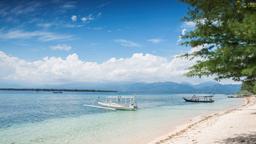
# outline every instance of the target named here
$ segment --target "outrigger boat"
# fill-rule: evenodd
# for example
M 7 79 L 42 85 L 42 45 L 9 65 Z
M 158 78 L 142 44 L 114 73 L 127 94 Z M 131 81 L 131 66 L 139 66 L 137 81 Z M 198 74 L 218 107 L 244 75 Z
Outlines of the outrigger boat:
M 205 103 L 210 103 L 214 102 L 213 97 L 214 96 L 197 96 L 193 95 L 192 97 L 183 97 L 183 98 L 186 102 L 190 102 Z
M 135 97 L 133 96 L 110 96 L 108 97 L 107 97 L 105 101 L 99 101 L 98 104 L 99 105 L 103 107 L 109 108 L 117 110 L 135 110 L 137 109 L 137 105 L 135 99 Z

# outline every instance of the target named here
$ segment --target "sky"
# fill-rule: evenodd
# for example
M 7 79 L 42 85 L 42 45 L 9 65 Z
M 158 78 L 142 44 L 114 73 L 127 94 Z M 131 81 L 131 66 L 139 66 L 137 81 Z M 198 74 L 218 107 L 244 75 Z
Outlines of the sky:
M 162 82 L 170 81 L 177 82 L 198 83 L 212 80 L 209 78 L 202 79 L 185 77 L 183 73 L 187 72 L 187 68 L 193 65 L 196 60 L 188 60 L 177 56 L 181 54 L 193 51 L 190 47 L 181 46 L 179 37 L 186 32 L 194 27 L 194 22 L 183 22 L 182 19 L 186 14 L 188 6 L 179 1 L 173 0 L 96 0 L 51 0 L 47 1 L 43 0 L 0 0 L 0 7 L 0 79 L 2 83 L 15 83 L 27 85 L 36 84 L 57 84 L 81 82 Z

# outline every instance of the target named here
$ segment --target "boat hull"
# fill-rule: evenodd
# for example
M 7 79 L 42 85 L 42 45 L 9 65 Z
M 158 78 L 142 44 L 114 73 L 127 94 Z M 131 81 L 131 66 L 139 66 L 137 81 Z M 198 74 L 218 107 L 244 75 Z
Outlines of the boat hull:
M 212 103 L 215 101 L 213 100 L 194 100 L 189 98 L 183 97 L 183 99 L 187 102 L 201 103 Z
M 124 110 L 133 111 L 137 109 L 137 107 L 135 106 L 131 106 L 127 107 L 129 106 L 125 106 L 115 103 L 110 103 L 98 102 L 98 104 L 102 106 L 107 108 L 111 108 L 117 110 Z

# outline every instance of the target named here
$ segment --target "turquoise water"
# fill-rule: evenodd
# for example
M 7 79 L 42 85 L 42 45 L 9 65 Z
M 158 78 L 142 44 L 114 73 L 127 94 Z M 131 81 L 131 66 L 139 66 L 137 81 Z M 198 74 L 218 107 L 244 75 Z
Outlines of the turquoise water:
M 94 104 L 97 99 L 101 99 L 110 95 L 118 95 L 115 93 L 71 93 L 55 94 L 43 92 L 38 93 L 34 92 L 0 92 L 0 143 L 3 144 L 101 144 L 105 143 L 110 144 L 115 144 L 146 143 L 157 137 L 165 134 L 176 126 L 195 116 L 221 110 L 225 108 L 238 106 L 243 102 L 239 99 L 227 99 L 226 96 L 221 94 L 215 95 L 216 102 L 211 104 L 201 104 L 187 103 L 182 100 L 182 96 L 189 96 L 193 94 L 144 94 L 136 95 L 138 105 L 140 109 L 137 111 L 114 111 L 82 106 L 85 104 Z M 131 94 L 121 94 L 124 95 L 133 95 Z

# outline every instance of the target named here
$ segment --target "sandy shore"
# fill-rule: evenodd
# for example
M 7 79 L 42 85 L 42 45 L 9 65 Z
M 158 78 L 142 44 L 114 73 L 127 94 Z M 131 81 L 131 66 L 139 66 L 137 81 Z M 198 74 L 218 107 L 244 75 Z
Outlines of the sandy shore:
M 150 144 L 206 144 L 219 143 L 238 144 L 242 143 L 243 144 L 256 144 L 256 97 L 248 97 L 244 98 L 245 104 L 238 108 L 225 110 L 220 112 L 218 112 L 205 116 L 200 116 L 195 118 L 191 120 L 186 124 L 179 127 L 174 131 L 151 142 Z

